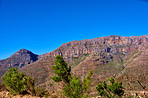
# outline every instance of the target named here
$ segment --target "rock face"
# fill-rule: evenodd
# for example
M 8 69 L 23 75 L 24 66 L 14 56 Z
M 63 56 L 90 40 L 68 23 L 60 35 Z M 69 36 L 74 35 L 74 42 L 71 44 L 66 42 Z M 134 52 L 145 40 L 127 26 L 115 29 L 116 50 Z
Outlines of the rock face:
M 38 60 L 38 55 L 32 53 L 32 52 L 25 49 L 21 49 L 18 51 L 10 57 L 6 59 L 2 60 L 0 60 L 0 69 L 1 73 L 0 71 L 0 76 L 4 74 L 8 68 L 13 67 L 21 68 L 22 67 L 28 64 L 30 64 Z
M 51 56 L 60 55 L 64 56 L 65 59 L 67 59 L 71 60 L 73 56 L 74 57 L 78 57 L 83 54 L 88 54 L 100 51 L 101 52 L 113 53 L 121 52 L 125 54 L 131 51 L 137 50 L 143 50 L 147 48 L 148 48 L 148 35 L 140 36 L 125 37 L 121 37 L 116 35 L 110 35 L 112 36 L 97 38 L 93 39 L 89 39 L 80 41 L 74 41 L 62 44 L 63 45 L 54 51 L 49 53 Z

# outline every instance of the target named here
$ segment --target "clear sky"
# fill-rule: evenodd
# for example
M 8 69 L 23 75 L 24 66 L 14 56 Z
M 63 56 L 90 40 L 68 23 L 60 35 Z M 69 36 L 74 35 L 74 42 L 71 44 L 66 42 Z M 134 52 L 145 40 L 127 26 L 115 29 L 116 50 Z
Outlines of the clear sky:
M 8 57 L 20 49 L 24 48 L 29 50 L 37 54 L 41 54 L 50 52 L 57 48 L 62 44 L 71 41 L 75 40 L 90 39 L 98 37 L 113 35 L 127 36 L 131 36 L 148 35 L 148 0 L 0 0 L 0 60 Z

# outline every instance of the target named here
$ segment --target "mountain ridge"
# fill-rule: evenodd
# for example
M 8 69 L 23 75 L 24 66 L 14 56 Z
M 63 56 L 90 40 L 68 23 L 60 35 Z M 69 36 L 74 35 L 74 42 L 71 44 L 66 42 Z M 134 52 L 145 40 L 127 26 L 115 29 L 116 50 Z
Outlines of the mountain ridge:
M 58 48 L 51 52 L 47 53 L 40 59 L 39 60 L 20 69 L 20 71 L 23 71 L 30 75 L 36 79 L 36 84 L 43 87 L 50 89 L 53 88 L 46 85 L 52 85 L 52 80 L 51 82 L 49 77 L 55 76 L 51 67 L 53 64 L 54 66 L 54 60 L 56 55 L 62 55 L 67 64 L 72 67 L 72 73 L 75 74 L 83 80 L 88 72 L 89 70 L 93 70 L 94 74 L 93 75 L 93 84 L 97 84 L 99 78 L 100 81 L 105 80 L 111 76 L 117 77 L 120 73 L 121 75 L 123 70 L 125 71 L 129 68 L 125 68 L 128 66 L 132 66 L 133 69 L 134 63 L 130 63 L 133 62 L 135 58 L 139 57 L 141 58 L 142 57 L 144 51 L 148 49 L 148 35 L 138 36 L 125 37 L 121 37 L 117 35 L 113 35 L 111 36 L 103 37 L 78 41 L 73 41 L 66 43 L 63 44 Z M 144 65 L 147 69 L 148 66 Z M 135 72 L 130 73 L 131 72 L 127 73 L 131 74 Z M 147 52 L 144 53 L 145 55 Z M 40 77 L 37 76 L 40 75 Z M 137 83 L 136 86 L 138 85 Z
M 132 70 L 137 63 L 137 66 L 139 67 L 135 67 L 135 70 L 142 67 L 143 68 L 148 68 L 147 63 L 148 65 L 148 63 L 145 58 L 144 62 L 146 62 L 146 64 L 144 65 L 140 65 L 140 63 L 136 61 L 136 59 L 141 60 L 143 56 L 147 55 L 148 53 L 146 50 L 148 50 L 148 35 L 136 36 L 125 37 L 125 36 L 121 37 L 117 35 L 110 35 L 112 36 L 93 38 L 95 39 L 88 39 L 84 40 L 76 41 L 75 40 L 70 42 L 64 43 L 59 47 L 53 51 L 38 56 L 39 59 L 29 64 L 29 63 L 19 69 L 19 71 L 22 71 L 31 76 L 34 78 L 37 86 L 41 86 L 49 90 L 53 90 L 57 86 L 53 86 L 52 82 L 49 77 L 55 76 L 54 75 L 52 68 L 50 67 L 54 65 L 55 56 L 57 55 L 61 55 L 68 65 L 72 67 L 72 73 L 77 75 L 77 76 L 83 80 L 88 72 L 90 71 L 88 70 L 93 70 L 94 73 L 92 77 L 93 77 L 93 84 L 92 88 L 95 88 L 95 85 L 99 82 L 97 81 L 102 81 L 107 79 L 111 76 L 115 77 L 116 78 L 125 81 L 124 85 L 127 86 L 126 89 L 130 89 L 127 85 L 128 80 L 125 79 L 125 74 L 124 76 L 123 72 L 127 72 L 127 74 L 135 74 L 134 70 Z M 139 90 L 138 84 L 133 84 L 131 85 L 136 85 L 136 86 Z M 147 78 L 145 81 L 141 80 L 142 83 L 146 83 L 144 82 L 148 80 Z M 146 69 L 142 72 L 147 73 Z M 138 72 L 142 74 L 141 70 Z M 1 71 L 3 69 L 1 68 L 0 68 Z M 136 77 L 140 77 L 140 74 L 139 76 Z M 131 70 L 131 72 L 128 71 Z

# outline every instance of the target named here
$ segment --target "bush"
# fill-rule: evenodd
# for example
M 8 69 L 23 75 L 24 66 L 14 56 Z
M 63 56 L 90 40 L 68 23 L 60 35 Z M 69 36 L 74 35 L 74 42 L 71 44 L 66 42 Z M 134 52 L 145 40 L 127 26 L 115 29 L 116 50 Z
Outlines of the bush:
M 117 96 L 117 97 L 121 97 L 124 93 L 123 87 L 122 86 L 122 82 L 115 82 L 114 78 L 110 77 L 112 78 L 109 79 L 110 85 L 107 85 L 106 81 L 103 81 L 103 83 L 99 83 L 96 88 L 98 92 L 98 96 L 99 95 L 103 97 L 114 98 Z
M 87 98 L 88 96 L 88 94 L 87 89 L 88 91 L 90 84 L 91 86 L 91 79 L 92 71 L 90 71 L 89 74 L 86 79 L 82 80 L 84 81 L 82 83 L 81 81 L 77 76 L 73 76 L 71 80 L 70 79 L 70 84 L 65 84 L 63 90 L 64 95 L 65 95 L 70 98 Z
M 83 94 L 82 93 L 82 87 L 80 79 L 75 76 L 74 75 L 73 80 L 72 78 L 69 85 L 67 84 L 64 85 L 63 91 L 64 95 L 68 96 L 70 98 L 82 98 Z
M 8 73 L 7 71 L 4 76 L 2 78 L 4 82 L 4 83 L 9 89 L 11 94 L 16 94 L 14 95 L 19 94 L 29 93 L 34 96 L 39 96 L 41 97 L 45 95 L 47 93 L 45 93 L 46 91 L 37 87 L 35 87 L 35 83 L 33 78 L 29 76 L 27 76 L 22 72 L 19 73 L 17 68 L 12 68 L 8 69 Z
M 21 94 L 26 90 L 27 86 L 26 81 L 26 77 L 24 73 L 22 72 L 19 73 L 17 68 L 11 68 L 7 70 L 9 71 L 5 73 L 5 76 L 4 74 L 2 78 L 4 82 L 4 83 L 9 89 L 11 94 Z
M 29 76 L 26 77 L 27 89 L 27 93 L 28 91 L 31 95 L 35 96 L 36 95 L 35 90 L 35 84 L 34 79 Z

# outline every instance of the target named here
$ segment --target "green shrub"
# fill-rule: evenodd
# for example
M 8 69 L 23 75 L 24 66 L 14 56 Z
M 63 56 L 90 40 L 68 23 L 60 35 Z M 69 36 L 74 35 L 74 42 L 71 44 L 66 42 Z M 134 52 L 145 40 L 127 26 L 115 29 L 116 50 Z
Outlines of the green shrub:
M 24 73 L 22 72 L 19 73 L 17 68 L 11 68 L 7 70 L 9 71 L 5 73 L 2 78 L 4 82 L 4 83 L 9 89 L 11 94 L 21 94 L 26 90 L 27 86 L 26 81 L 26 77 Z
M 110 77 L 112 78 L 109 79 L 110 85 L 107 85 L 106 81 L 102 81 L 104 82 L 98 84 L 96 88 L 98 92 L 98 96 L 99 95 L 103 97 L 113 98 L 117 97 L 121 97 L 124 93 L 123 87 L 122 86 L 122 82 L 115 82 L 114 78 Z
M 19 94 L 23 94 L 27 92 L 28 93 L 29 93 L 34 96 L 39 96 L 41 97 L 45 95 L 46 93 L 46 91 L 38 87 L 35 87 L 35 83 L 33 78 L 29 76 L 27 76 L 22 72 L 19 73 L 17 68 L 12 68 L 8 69 L 8 73 L 7 71 L 4 76 L 2 78 L 4 82 L 4 83 L 9 89 L 11 94 L 16 94 L 14 95 Z
M 35 88 L 35 84 L 34 79 L 29 76 L 27 76 L 26 79 L 27 86 L 27 90 L 31 95 L 35 96 L 36 95 Z
M 71 80 L 70 79 L 70 84 L 65 84 L 63 90 L 64 95 L 65 95 L 70 98 L 87 98 L 88 96 L 88 94 L 87 89 L 88 91 L 90 84 L 91 86 L 91 80 L 90 82 L 91 79 L 92 71 L 90 71 L 89 74 L 86 79 L 82 80 L 84 81 L 82 83 L 81 81 L 77 76 L 73 76 Z
M 64 85 L 63 91 L 64 95 L 65 95 L 71 98 L 81 98 L 82 96 L 82 87 L 80 79 L 75 76 L 74 75 L 73 80 L 72 78 L 69 85 L 67 84 Z

